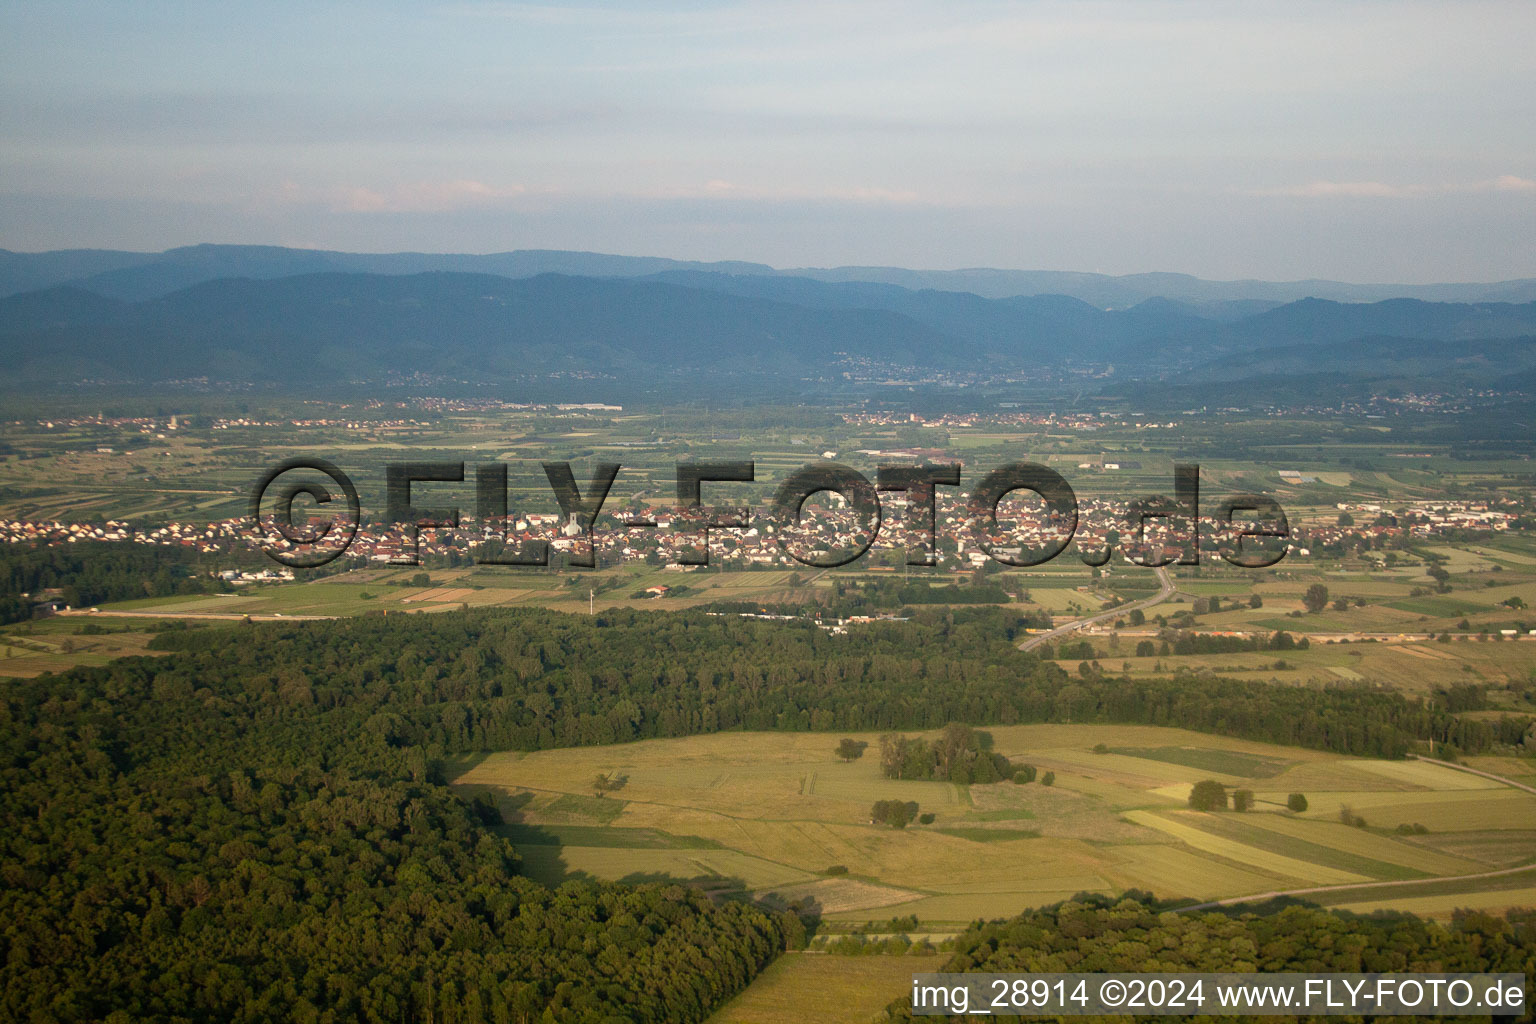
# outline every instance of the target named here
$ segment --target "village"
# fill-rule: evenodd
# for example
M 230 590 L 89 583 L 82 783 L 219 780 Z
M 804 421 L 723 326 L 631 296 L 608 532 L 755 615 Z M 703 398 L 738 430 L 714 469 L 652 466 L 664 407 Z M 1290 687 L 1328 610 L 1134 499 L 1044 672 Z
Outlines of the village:
M 654 527 L 634 527 L 622 518 L 602 513 L 589 531 L 578 521 L 556 513 L 512 512 L 503 523 L 463 517 L 457 530 L 363 521 L 345 553 L 349 564 L 470 564 L 483 552 L 536 550 L 545 543 L 553 554 L 593 556 L 598 565 L 640 562 L 689 570 L 686 555 L 698 549 L 701 527 L 697 516 L 660 507 L 648 514 Z M 1285 557 L 1306 559 L 1325 551 L 1377 552 L 1390 563 L 1409 542 L 1506 531 L 1527 512 L 1515 502 L 1439 501 L 1394 505 L 1379 503 L 1339 503 L 1335 521 L 1292 526 Z M 710 562 L 740 569 L 795 567 L 828 559 L 834 553 L 869 548 L 874 556 L 890 552 L 893 564 L 900 564 L 899 550 L 920 551 L 928 539 L 910 533 L 903 499 L 886 495 L 881 531 L 876 537 L 832 494 L 829 509 L 810 509 L 792 531 L 775 533 L 764 511 L 739 529 L 710 526 Z M 294 545 L 259 529 L 247 516 L 202 523 L 172 522 L 157 526 L 137 526 L 126 521 L 84 522 L 0 520 L 0 541 L 13 544 L 130 543 L 182 548 L 209 556 L 263 547 L 281 553 Z M 971 526 L 969 509 L 959 496 L 941 494 L 936 500 L 934 557 L 940 567 L 955 572 L 973 571 L 992 561 Z M 1075 543 L 1081 552 L 1129 542 L 1131 506 L 1128 502 L 1086 497 L 1080 501 Z M 1000 554 L 1011 555 L 1046 546 L 1060 536 L 1060 526 L 1046 516 L 1023 513 L 999 519 Z M 1167 553 L 1178 552 L 1177 531 L 1160 519 L 1148 522 L 1148 540 L 1168 542 Z M 1214 523 L 1202 522 L 1201 550 L 1216 549 Z M 331 520 L 314 517 L 305 529 L 321 533 Z M 258 581 L 267 577 L 242 571 L 232 581 Z

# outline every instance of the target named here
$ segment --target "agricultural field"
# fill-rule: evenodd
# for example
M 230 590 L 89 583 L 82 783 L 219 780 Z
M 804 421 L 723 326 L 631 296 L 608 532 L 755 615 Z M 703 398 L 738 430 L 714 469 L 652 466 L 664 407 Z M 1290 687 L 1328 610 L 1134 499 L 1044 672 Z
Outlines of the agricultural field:
M 56 618 L 0 627 L 0 676 L 29 677 L 49 672 L 58 672 L 74 666 L 102 665 L 115 658 L 136 655 L 155 654 L 146 647 L 165 623 L 155 619 L 119 619 L 90 624 L 78 619 Z
M 938 971 L 949 958 L 948 954 L 844 956 L 810 953 L 790 953 L 781 957 L 754 980 L 748 989 L 709 1018 L 707 1024 L 799 1024 L 813 1020 L 821 1024 L 867 1024 L 889 1003 L 911 989 L 913 974 Z M 836 999 L 829 999 L 829 993 L 836 993 Z
M 452 767 L 455 783 L 467 795 L 483 791 L 494 796 L 530 875 L 549 884 L 586 876 L 620 880 L 683 879 L 716 892 L 780 902 L 808 901 L 830 922 L 869 922 L 915 913 L 926 927 L 957 926 L 1090 892 L 1148 889 L 1163 897 L 1205 901 L 1293 890 L 1410 882 L 1408 888 L 1360 889 L 1354 904 L 1449 897 L 1413 886 L 1536 864 L 1536 796 L 1496 781 L 1424 762 L 1381 762 L 1152 727 L 1033 725 L 989 729 L 996 751 L 1054 774 L 1054 783 L 958 785 L 884 779 L 878 768 L 878 735 L 856 735 L 871 746 L 861 758 L 845 764 L 833 755 L 839 737 L 825 734 L 727 734 L 603 747 L 487 755 Z M 1256 793 L 1250 812 L 1195 812 L 1186 806 L 1190 785 L 1206 778 Z M 899 830 L 870 823 L 870 806 L 878 800 L 912 801 L 934 820 Z M 1481 905 L 1514 905 L 1525 896 L 1496 879 L 1458 892 Z M 1509 758 L 1482 758 L 1483 769 L 1519 778 L 1525 766 Z M 1300 814 L 1285 808 L 1289 793 L 1304 792 L 1309 806 Z

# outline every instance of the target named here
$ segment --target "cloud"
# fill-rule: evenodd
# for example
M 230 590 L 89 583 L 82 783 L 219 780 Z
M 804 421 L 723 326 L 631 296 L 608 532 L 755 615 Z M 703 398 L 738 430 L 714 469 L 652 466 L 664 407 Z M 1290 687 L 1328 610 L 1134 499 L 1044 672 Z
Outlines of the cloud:
M 701 187 L 684 187 L 647 192 L 645 197 L 666 198 L 712 198 L 778 201 L 838 201 L 876 204 L 914 204 L 922 201 L 916 191 L 872 186 L 809 188 L 780 187 L 768 188 L 738 184 L 722 180 L 709 180 Z
M 466 208 L 499 204 L 525 195 L 529 191 L 523 185 L 493 186 L 476 180 L 449 180 L 451 181 L 405 183 L 382 187 L 346 186 L 314 188 L 287 181 L 278 191 L 278 198 L 283 202 L 296 205 L 324 205 L 335 211 L 361 213 L 394 213 L 447 212 Z
M 1342 198 L 1417 198 L 1431 196 L 1495 191 L 1502 192 L 1536 192 L 1536 180 L 1510 175 L 1504 175 L 1493 179 L 1470 182 L 1427 184 L 1398 184 L 1375 181 L 1336 182 L 1332 181 L 1315 181 L 1306 184 L 1247 190 L 1244 194 L 1261 197 Z
M 1291 197 L 1322 198 L 1345 197 L 1406 198 L 1425 195 L 1432 191 L 1429 187 L 1421 185 L 1401 185 L 1372 181 L 1342 182 L 1316 181 L 1308 184 L 1253 190 L 1247 194 L 1268 197 Z
M 916 191 L 875 186 L 828 187 L 824 188 L 768 187 L 712 179 L 699 184 L 637 188 L 604 189 L 514 185 L 493 186 L 477 180 L 426 181 L 382 186 L 361 185 L 309 186 L 292 181 L 284 182 L 270 197 L 288 206 L 322 206 L 336 213 L 442 213 L 467 209 L 504 207 L 516 201 L 542 205 L 563 201 L 584 202 L 610 200 L 681 201 L 695 200 L 737 203 L 780 203 L 835 202 L 865 205 L 912 205 L 924 202 Z

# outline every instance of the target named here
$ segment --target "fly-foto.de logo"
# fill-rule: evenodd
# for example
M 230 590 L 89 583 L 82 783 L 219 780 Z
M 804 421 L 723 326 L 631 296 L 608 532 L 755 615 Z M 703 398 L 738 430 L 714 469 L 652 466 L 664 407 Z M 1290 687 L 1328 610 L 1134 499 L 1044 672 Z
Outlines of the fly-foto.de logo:
M 677 462 L 675 503 L 603 511 L 623 467 L 616 463 L 596 463 L 583 487 L 569 462 L 539 463 L 560 511 L 557 517 L 513 514 L 508 505 L 508 464 L 406 461 L 386 465 L 382 530 L 395 532 L 401 542 L 386 559 L 393 564 L 419 564 L 422 532 L 466 531 L 475 564 L 547 568 L 558 551 L 567 566 L 594 568 L 603 543 L 663 534 L 673 565 L 708 566 L 712 541 L 746 535 L 802 565 L 825 569 L 847 565 L 863 557 L 883 534 L 901 545 L 908 566 L 935 566 L 942 550 L 972 549 L 1005 566 L 1039 566 L 1059 556 L 1077 539 L 1076 554 L 1086 565 L 1103 566 L 1117 551 L 1138 566 L 1199 565 L 1202 548 L 1243 569 L 1268 567 L 1283 559 L 1291 528 L 1276 500 L 1260 494 L 1230 494 L 1202 515 L 1198 465 L 1175 464 L 1172 492 L 1098 504 L 1103 523 L 1091 539 L 1080 531 L 1080 500 L 1066 479 L 1044 464 L 1008 462 L 981 476 L 961 498 L 961 464 L 880 465 L 873 478 L 835 461 L 806 464 L 780 481 L 770 500 L 755 506 L 706 504 L 707 487 L 759 483 L 754 461 Z M 347 474 L 324 458 L 295 458 L 273 466 L 256 482 L 248 508 L 268 555 L 290 568 L 318 568 L 347 552 L 358 538 L 364 515 L 357 488 Z M 422 508 L 435 487 L 465 482 L 473 474 L 473 521 L 455 506 Z M 825 493 L 837 509 L 828 523 L 806 505 Z M 295 506 L 302 495 L 314 504 L 301 526 Z M 543 537 L 531 520 L 553 520 Z

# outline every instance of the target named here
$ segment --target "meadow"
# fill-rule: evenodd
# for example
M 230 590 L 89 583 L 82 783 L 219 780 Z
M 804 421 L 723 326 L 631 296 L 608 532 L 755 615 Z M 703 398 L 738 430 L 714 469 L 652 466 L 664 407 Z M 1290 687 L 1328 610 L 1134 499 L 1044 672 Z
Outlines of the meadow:
M 958 926 L 1089 892 L 1112 894 L 1136 887 L 1163 897 L 1205 901 L 1296 889 L 1453 878 L 1536 863 L 1536 796 L 1484 778 L 1422 762 L 1380 762 L 1153 727 L 1034 725 L 989 728 L 997 752 L 1054 774 L 1054 783 L 969 785 L 884 779 L 878 768 L 878 735 L 856 735 L 871 746 L 864 756 L 846 764 L 833 755 L 838 737 L 821 734 L 726 734 L 602 747 L 490 754 L 453 766 L 454 782 L 465 794 L 492 794 L 532 876 L 551 885 L 573 877 L 686 879 L 714 891 L 776 902 L 809 901 L 829 922 L 858 923 L 915 913 L 926 927 Z M 1201 778 L 1256 792 L 1254 811 L 1203 813 L 1187 808 L 1188 789 Z M 870 805 L 888 799 L 912 801 L 934 820 L 899 830 L 870 822 Z M 1518 902 L 1520 890 L 1492 882 L 1460 893 L 1488 907 Z M 1442 895 L 1402 887 L 1362 893 L 1352 906 Z M 1304 792 L 1310 806 L 1300 814 L 1285 809 L 1289 793 Z M 594 795 L 598 775 L 619 782 L 607 795 Z M 1342 824 L 1344 807 L 1364 825 Z M 1485 758 L 1495 772 L 1506 759 Z

